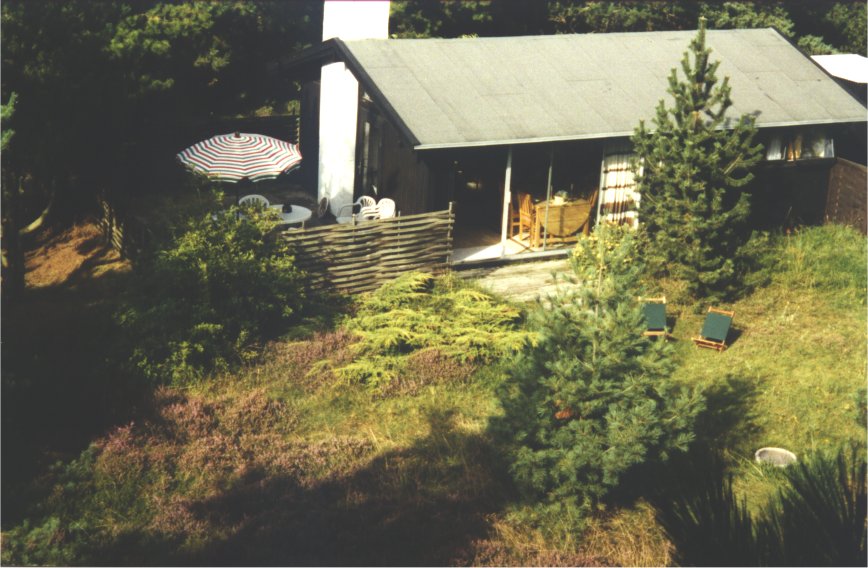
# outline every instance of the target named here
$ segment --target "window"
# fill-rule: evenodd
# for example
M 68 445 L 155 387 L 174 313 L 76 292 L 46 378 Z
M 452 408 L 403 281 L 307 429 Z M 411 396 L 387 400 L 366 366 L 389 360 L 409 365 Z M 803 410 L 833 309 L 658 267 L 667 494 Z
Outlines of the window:
M 766 146 L 766 161 L 787 161 L 791 162 L 810 159 L 831 158 L 835 157 L 834 146 L 834 140 L 821 130 L 806 130 L 802 131 L 793 131 L 772 136 Z

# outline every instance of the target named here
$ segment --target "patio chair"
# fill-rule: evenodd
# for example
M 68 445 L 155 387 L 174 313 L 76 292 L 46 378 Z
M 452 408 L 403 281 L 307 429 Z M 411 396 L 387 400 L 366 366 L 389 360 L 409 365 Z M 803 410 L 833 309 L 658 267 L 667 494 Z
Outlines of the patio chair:
M 668 335 L 666 316 L 666 298 L 664 296 L 657 298 L 638 298 L 643 304 L 643 311 L 646 322 L 646 330 L 642 335 L 652 337 L 667 337 Z
M 365 221 L 384 219 L 395 217 L 396 211 L 396 203 L 391 199 L 387 198 L 383 198 L 373 206 L 362 207 L 356 218 Z
M 243 197 L 238 201 L 238 206 L 256 206 L 264 208 L 268 208 L 270 204 L 269 203 L 268 199 L 261 195 L 257 194 L 251 194 Z
M 361 196 L 352 204 L 342 206 L 338 211 L 336 217 L 337 223 L 346 224 L 353 222 L 353 211 L 357 206 L 359 209 L 359 214 L 361 214 L 362 209 L 366 208 L 375 207 L 377 202 L 373 197 L 367 196 Z
M 396 213 L 396 204 L 393 199 L 388 198 L 384 198 L 379 200 L 377 204 L 378 218 L 382 219 L 395 217 Z
M 510 232 L 511 237 L 520 236 L 526 230 L 529 236 L 532 230 L 534 221 L 534 206 L 531 194 L 519 192 L 517 195 L 517 202 L 511 201 Z
M 698 347 L 704 347 L 714 349 L 721 353 L 726 347 L 726 341 L 732 322 L 735 312 L 709 307 L 706 318 L 699 336 L 692 339 Z

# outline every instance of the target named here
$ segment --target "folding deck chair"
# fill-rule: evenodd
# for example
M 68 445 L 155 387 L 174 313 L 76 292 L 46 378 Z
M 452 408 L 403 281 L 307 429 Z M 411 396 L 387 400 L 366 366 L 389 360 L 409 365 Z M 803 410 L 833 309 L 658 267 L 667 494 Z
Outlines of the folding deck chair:
M 644 302 L 643 309 L 646 322 L 646 330 L 642 335 L 653 337 L 668 337 L 665 305 L 667 300 L 664 296 L 658 298 L 639 298 Z
M 699 337 L 692 338 L 697 347 L 704 347 L 714 349 L 721 353 L 726 347 L 726 341 L 732 322 L 735 312 L 709 307 L 701 332 Z

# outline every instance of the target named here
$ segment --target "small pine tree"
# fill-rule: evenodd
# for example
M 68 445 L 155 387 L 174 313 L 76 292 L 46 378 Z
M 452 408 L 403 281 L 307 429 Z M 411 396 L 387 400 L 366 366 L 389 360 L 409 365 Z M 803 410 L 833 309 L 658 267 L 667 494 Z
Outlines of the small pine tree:
M 696 392 L 674 386 L 669 379 L 673 368 L 668 344 L 643 337 L 644 319 L 637 297 L 642 266 L 636 253 L 637 236 L 633 231 L 616 227 L 608 227 L 579 242 L 574 259 L 574 272 L 583 285 L 550 298 L 551 305 L 537 311 L 531 325 L 538 334 L 536 346 L 529 346 L 515 359 L 500 393 L 504 414 L 492 423 L 493 430 L 507 442 L 511 473 L 529 503 L 542 506 L 542 510 L 575 519 L 619 484 L 620 476 L 631 467 L 648 460 L 665 459 L 671 450 L 684 450 L 692 439 L 693 421 L 703 404 Z
M 741 189 L 753 179 L 751 170 L 761 158 L 761 146 L 752 144 L 757 131 L 753 116 L 743 115 L 734 122 L 725 114 L 732 104 L 727 76 L 719 85 L 716 75 L 719 62 L 711 62 L 705 43 L 705 28 L 703 20 L 681 63 L 684 80 L 679 80 L 676 68 L 671 71 L 668 92 L 675 101 L 670 110 L 662 99 L 658 105 L 653 130 L 648 130 L 642 120 L 632 138 L 639 159 L 634 164 L 642 197 L 641 214 L 652 243 L 650 252 L 655 271 L 671 274 L 687 280 L 690 294 L 697 298 L 725 299 L 739 293 L 744 267 L 742 249 L 749 236 L 746 225 L 750 211 L 749 195 Z

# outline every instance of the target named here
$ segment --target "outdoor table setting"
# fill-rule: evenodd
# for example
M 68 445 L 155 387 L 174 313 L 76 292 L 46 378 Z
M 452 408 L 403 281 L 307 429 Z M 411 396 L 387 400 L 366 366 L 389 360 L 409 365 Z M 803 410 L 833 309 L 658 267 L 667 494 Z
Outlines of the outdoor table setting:
M 271 204 L 270 208 L 277 211 L 280 215 L 282 220 L 281 224 L 288 225 L 303 223 L 312 217 L 312 211 L 309 209 L 300 205 L 288 204 L 289 205 L 279 204 Z
M 534 217 L 533 228 L 531 232 L 531 247 L 539 247 L 544 237 L 544 227 L 547 228 L 546 240 L 557 242 L 572 242 L 577 240 L 577 232 L 581 229 L 588 235 L 588 222 L 595 196 L 590 199 L 576 198 L 570 200 L 554 198 L 548 202 L 544 200 L 534 204 Z

